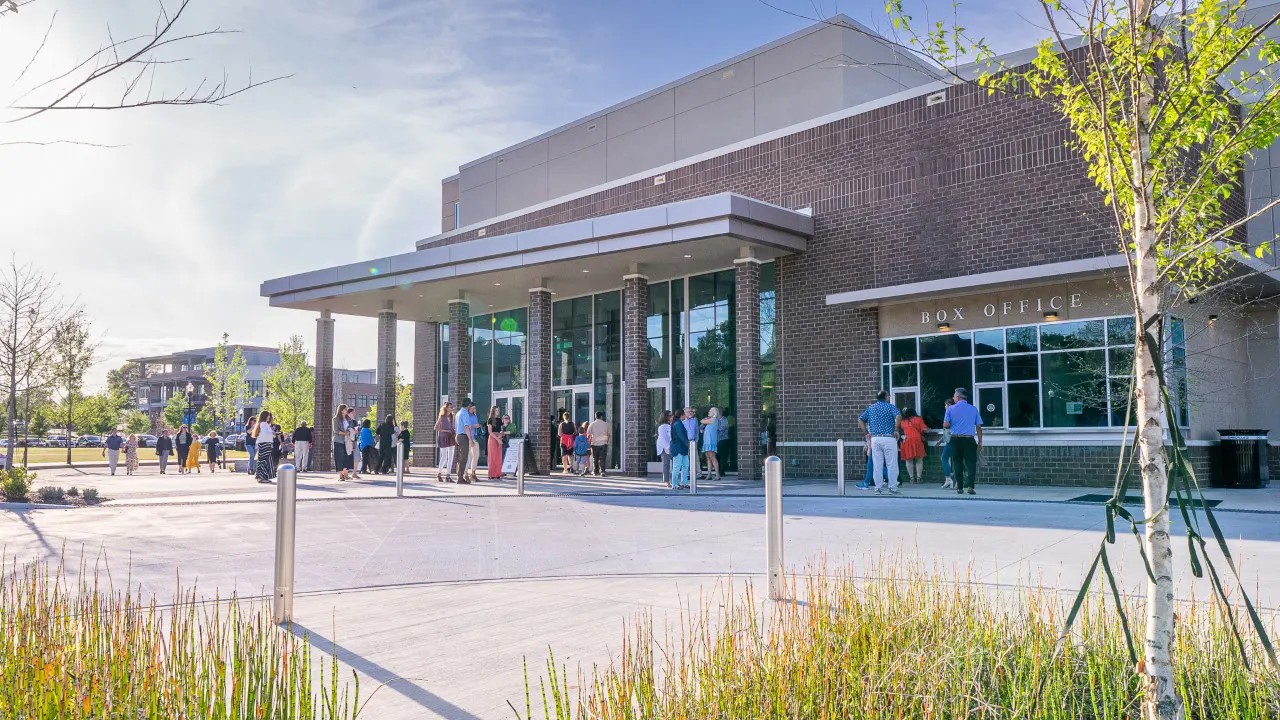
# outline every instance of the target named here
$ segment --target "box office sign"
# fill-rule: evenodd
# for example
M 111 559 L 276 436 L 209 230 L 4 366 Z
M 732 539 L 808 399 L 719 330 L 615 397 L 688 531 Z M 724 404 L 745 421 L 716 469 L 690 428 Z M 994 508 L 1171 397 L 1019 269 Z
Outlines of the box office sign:
M 1112 278 L 1003 288 L 986 292 L 958 294 L 931 299 L 881 304 L 880 309 L 880 337 L 901 337 L 930 333 L 1033 324 L 1058 320 L 1069 321 L 1132 313 L 1127 288 Z
M 962 322 L 973 316 L 980 316 L 989 321 L 994 320 L 1002 323 L 1011 316 L 1034 317 L 1036 321 L 1044 317 L 1043 313 L 1056 313 L 1061 311 L 1083 307 L 1083 293 L 1071 293 L 1003 300 L 979 304 L 961 303 L 952 304 L 948 307 L 920 311 L 920 323 L 924 325 L 940 323 Z

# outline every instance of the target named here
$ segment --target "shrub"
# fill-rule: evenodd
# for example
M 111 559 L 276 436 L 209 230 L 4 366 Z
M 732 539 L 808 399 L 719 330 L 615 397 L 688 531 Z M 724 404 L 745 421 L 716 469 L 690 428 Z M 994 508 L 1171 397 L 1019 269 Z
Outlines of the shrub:
M 1092 598 L 1084 605 L 1067 642 L 1059 644 L 1064 607 L 1058 594 L 1038 587 L 1018 592 L 987 587 L 966 577 L 946 578 L 899 566 L 871 563 L 867 570 L 840 569 L 833 576 L 818 568 L 803 583 L 791 582 L 786 596 L 795 600 L 757 607 L 749 591 L 744 599 L 712 600 L 684 616 L 675 640 L 655 636 L 652 620 L 643 620 L 625 635 L 620 655 L 613 664 L 574 679 L 551 657 L 539 704 L 526 681 L 523 718 L 532 718 L 535 707 L 554 720 L 753 718 L 980 718 L 984 720 L 1122 720 L 1141 717 L 1142 681 L 1128 655 L 1118 613 Z M 1189 720 L 1280 717 L 1280 672 L 1269 666 L 1257 640 L 1244 640 L 1253 663 L 1247 666 L 1237 649 L 1228 616 L 1219 606 L 1189 602 L 1180 609 L 1175 652 L 1175 680 Z M 1128 610 L 1130 619 L 1144 617 L 1135 600 Z M 1141 653 L 1141 631 L 1134 638 Z
M 83 498 L 86 503 L 97 503 L 99 499 L 97 488 L 86 488 L 83 492 Z
M 26 501 L 32 485 L 36 477 L 36 473 L 30 471 L 25 468 L 16 465 L 7 471 L 0 469 L 0 491 L 7 500 L 18 502 Z
M 156 598 L 100 587 L 97 574 L 80 569 L 80 582 L 63 582 L 63 568 L 37 563 L 15 566 L 0 577 L 0 678 L 0 718 L 57 718 L 61 720 L 97 720 L 105 718 L 216 718 L 220 720 L 350 720 L 358 714 L 359 684 L 349 687 L 339 672 L 336 658 L 316 659 L 307 637 L 273 625 L 267 603 L 260 601 L 200 600 L 194 591 L 179 589 L 172 605 L 161 605 Z
M 46 503 L 61 503 L 65 501 L 66 493 L 63 488 L 56 486 L 43 486 L 37 492 L 40 501 Z
M 79 497 L 79 491 L 76 486 L 71 486 L 66 493 L 68 497 Z

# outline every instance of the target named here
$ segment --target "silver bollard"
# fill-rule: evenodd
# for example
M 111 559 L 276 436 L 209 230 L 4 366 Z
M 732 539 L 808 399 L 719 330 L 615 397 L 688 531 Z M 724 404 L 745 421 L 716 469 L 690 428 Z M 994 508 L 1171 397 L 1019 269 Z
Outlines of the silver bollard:
M 837 478 L 838 494 L 845 497 L 845 465 L 844 461 L 845 457 L 845 444 L 843 439 L 837 439 L 836 444 Z
M 697 443 L 695 439 L 690 439 L 690 471 L 689 476 L 690 494 L 696 495 L 698 486 L 698 477 L 700 473 L 700 465 L 698 457 Z
M 273 619 L 275 623 L 291 623 L 293 606 L 296 526 L 296 486 L 297 472 L 294 464 L 284 464 L 279 468 L 278 476 L 275 550 L 275 562 Z
M 397 497 L 404 497 L 404 488 L 403 445 L 398 439 L 393 446 L 394 451 L 396 454 L 396 493 Z
M 769 599 L 774 600 L 783 600 L 785 593 L 785 578 L 783 566 L 783 517 L 782 494 L 782 460 L 776 456 L 770 456 L 765 462 L 766 535 L 767 543 L 766 554 L 769 591 Z
M 516 474 L 517 495 L 525 495 L 525 466 L 524 457 L 525 453 L 524 448 L 525 439 L 517 439 L 512 441 L 520 444 L 519 445 Z

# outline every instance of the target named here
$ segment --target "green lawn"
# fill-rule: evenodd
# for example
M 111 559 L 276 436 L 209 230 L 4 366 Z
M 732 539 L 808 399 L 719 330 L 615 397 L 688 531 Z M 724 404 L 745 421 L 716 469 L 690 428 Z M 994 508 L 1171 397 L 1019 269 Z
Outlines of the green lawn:
M 66 448 L 26 448 L 28 464 L 53 463 L 66 463 Z M 103 450 L 99 448 L 72 448 L 72 463 L 89 463 L 106 461 Z M 139 449 L 139 458 L 141 462 L 156 461 L 156 456 L 153 448 Z M 227 456 L 229 460 L 242 459 L 247 459 L 247 453 L 243 451 L 230 451 Z M 23 459 L 24 448 L 15 448 L 14 460 L 20 463 Z

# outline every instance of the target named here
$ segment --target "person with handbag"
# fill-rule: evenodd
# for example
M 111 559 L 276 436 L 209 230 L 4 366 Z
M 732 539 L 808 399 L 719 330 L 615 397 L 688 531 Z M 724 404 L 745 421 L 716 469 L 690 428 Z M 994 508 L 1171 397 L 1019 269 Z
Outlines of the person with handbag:
M 451 402 L 445 401 L 440 408 L 434 428 L 438 451 L 437 482 L 447 482 L 450 478 L 450 471 L 453 463 L 455 446 L 455 420 Z

